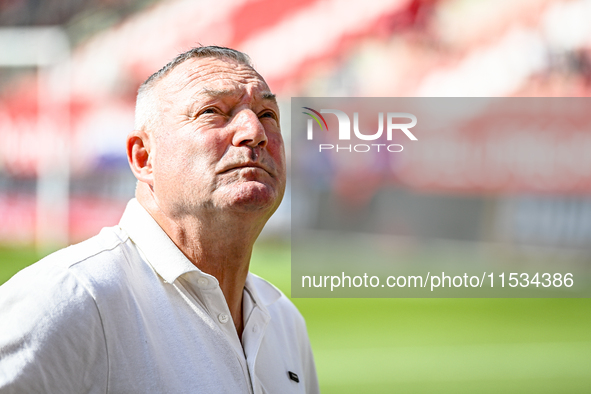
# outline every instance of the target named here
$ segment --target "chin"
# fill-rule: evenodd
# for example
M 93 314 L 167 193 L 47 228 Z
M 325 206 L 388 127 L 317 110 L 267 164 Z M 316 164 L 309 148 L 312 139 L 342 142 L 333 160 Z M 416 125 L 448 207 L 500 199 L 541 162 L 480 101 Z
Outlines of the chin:
M 283 197 L 283 193 L 278 193 L 276 189 L 264 184 L 256 182 L 248 182 L 248 184 L 242 186 L 236 190 L 235 188 L 227 197 L 229 197 L 227 203 L 235 209 L 246 212 L 255 212 L 260 211 L 269 212 L 269 216 L 277 209 Z

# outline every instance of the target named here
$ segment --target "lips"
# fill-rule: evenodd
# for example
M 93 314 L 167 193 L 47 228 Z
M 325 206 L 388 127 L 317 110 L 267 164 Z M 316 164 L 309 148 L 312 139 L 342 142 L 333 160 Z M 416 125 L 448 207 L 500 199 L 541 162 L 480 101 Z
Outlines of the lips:
M 239 170 L 245 168 L 247 168 L 260 169 L 265 171 L 271 175 L 272 174 L 270 170 L 264 166 L 258 163 L 252 162 L 247 162 L 249 163 L 245 163 L 235 164 L 230 166 L 220 172 L 222 174 L 230 172 L 235 170 Z

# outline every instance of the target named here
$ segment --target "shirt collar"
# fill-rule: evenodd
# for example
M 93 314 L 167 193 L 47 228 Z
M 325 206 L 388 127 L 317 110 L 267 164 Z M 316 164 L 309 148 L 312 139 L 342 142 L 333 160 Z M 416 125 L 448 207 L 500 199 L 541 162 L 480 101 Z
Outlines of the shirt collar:
M 274 286 L 268 282 L 261 278 L 256 275 L 249 272 L 245 284 L 246 289 L 248 289 L 255 304 L 262 306 L 268 306 L 278 300 L 281 296 L 281 292 Z
M 128 235 L 145 257 L 148 262 L 153 268 L 165 281 L 172 283 L 180 276 L 189 272 L 194 272 L 204 275 L 213 280 L 215 284 L 219 284 L 216 278 L 200 270 L 188 260 L 148 212 L 134 197 L 129 202 L 121 219 L 119 225 Z M 281 296 L 281 292 L 272 285 L 259 277 L 249 272 L 245 285 L 249 292 L 255 305 L 267 306 L 278 300 Z
M 191 263 L 172 241 L 164 231 L 140 203 L 134 198 L 129 201 L 119 224 L 121 228 L 125 231 L 143 254 L 148 262 L 161 277 L 168 282 L 172 283 L 180 276 L 186 273 L 194 271 L 204 274 L 195 265 Z M 213 276 L 211 278 L 217 282 Z

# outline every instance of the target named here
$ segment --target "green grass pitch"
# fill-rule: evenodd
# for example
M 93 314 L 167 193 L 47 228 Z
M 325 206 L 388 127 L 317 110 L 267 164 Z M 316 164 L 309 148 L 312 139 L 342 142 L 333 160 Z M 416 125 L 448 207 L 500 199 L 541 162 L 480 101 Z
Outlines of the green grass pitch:
M 317 365 L 322 393 L 591 393 L 591 300 L 587 299 L 292 299 L 306 319 Z M 289 245 L 260 244 L 255 247 L 251 268 L 253 272 L 269 280 L 289 295 L 290 254 Z M 0 253 L 0 283 L 37 259 L 37 253 L 25 248 L 1 248 Z

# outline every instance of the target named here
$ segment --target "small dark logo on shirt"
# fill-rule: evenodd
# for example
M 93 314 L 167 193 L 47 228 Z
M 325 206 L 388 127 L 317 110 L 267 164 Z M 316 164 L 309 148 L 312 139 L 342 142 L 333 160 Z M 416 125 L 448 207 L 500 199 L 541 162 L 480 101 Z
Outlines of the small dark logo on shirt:
M 297 374 L 293 372 L 289 371 L 288 370 L 289 378 L 297 383 L 299 383 L 299 378 Z

